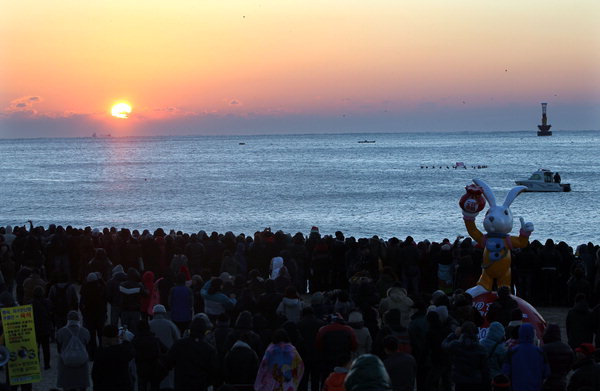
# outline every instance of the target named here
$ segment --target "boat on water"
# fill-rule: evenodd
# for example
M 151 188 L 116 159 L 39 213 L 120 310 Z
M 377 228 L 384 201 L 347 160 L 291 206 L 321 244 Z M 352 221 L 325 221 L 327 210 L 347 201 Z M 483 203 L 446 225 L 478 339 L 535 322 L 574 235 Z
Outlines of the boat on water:
M 547 114 L 546 116 L 547 103 L 541 103 L 542 107 L 542 124 L 538 126 L 538 130 L 539 129 L 537 133 L 538 136 L 550 136 L 552 135 L 552 131 L 550 131 L 551 125 L 547 123 Z
M 358 143 L 363 144 L 371 143 L 375 143 L 377 141 L 373 140 L 362 140 L 358 141 Z
M 521 179 L 514 181 L 518 185 L 522 185 L 527 187 L 526 191 L 535 192 L 567 192 L 571 191 L 571 186 L 567 183 L 561 183 L 561 179 L 559 174 L 550 170 L 544 169 L 540 169 L 531 174 L 531 176 L 527 179 Z

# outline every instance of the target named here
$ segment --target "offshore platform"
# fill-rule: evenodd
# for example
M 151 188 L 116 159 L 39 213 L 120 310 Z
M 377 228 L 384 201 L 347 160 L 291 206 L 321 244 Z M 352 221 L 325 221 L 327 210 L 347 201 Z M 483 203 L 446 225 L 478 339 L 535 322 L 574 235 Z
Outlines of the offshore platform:
M 537 133 L 538 136 L 550 136 L 552 135 L 552 131 L 550 131 L 551 125 L 547 123 L 547 114 L 546 116 L 547 103 L 541 103 L 542 107 L 542 124 L 538 126 L 538 130 L 539 129 Z

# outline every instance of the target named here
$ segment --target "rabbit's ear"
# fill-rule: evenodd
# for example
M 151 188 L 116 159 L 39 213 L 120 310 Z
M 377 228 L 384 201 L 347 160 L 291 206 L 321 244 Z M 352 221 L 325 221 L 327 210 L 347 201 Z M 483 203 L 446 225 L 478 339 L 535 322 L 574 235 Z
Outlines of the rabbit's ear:
M 513 188 L 512 188 L 507 195 L 505 200 L 503 206 L 507 208 L 511 205 L 515 198 L 522 192 L 528 188 L 525 186 L 517 186 Z
M 492 190 L 487 183 L 482 180 L 478 179 L 473 179 L 473 181 L 476 185 L 480 186 L 483 190 L 484 196 L 490 205 L 490 207 L 495 207 L 496 205 L 496 200 L 494 194 Z

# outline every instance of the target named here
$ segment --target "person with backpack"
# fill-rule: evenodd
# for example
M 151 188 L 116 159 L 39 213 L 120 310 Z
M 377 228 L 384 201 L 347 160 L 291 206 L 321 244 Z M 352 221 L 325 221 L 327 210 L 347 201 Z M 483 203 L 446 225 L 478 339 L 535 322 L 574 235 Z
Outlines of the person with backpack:
M 80 317 L 78 311 L 69 311 L 67 315 L 67 325 L 58 330 L 56 335 L 57 349 L 59 354 L 57 382 L 57 387 L 66 390 L 80 390 L 85 389 L 90 386 L 89 364 L 89 358 L 86 347 L 90 339 L 90 335 L 87 329 L 80 325 Z

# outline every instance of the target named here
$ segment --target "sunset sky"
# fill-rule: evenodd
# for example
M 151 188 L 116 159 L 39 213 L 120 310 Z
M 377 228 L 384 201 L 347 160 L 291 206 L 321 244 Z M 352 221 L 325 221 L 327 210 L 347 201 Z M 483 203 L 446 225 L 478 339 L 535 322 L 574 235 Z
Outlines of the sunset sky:
M 600 129 L 600 0 L 500 0 L 384 0 L 366 1 L 344 0 L 263 1 L 209 0 L 134 1 L 24 0 L 16 2 L 0 1 L 0 137 L 90 136 L 93 132 L 118 136 L 188 134 L 259 134 L 272 133 L 518 130 L 534 129 L 540 120 L 540 102 L 549 102 L 549 118 L 555 129 Z M 120 101 L 133 106 L 128 118 L 111 117 L 111 107 Z

